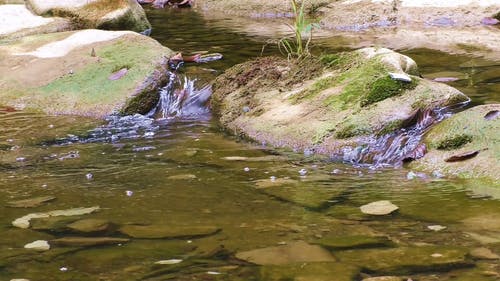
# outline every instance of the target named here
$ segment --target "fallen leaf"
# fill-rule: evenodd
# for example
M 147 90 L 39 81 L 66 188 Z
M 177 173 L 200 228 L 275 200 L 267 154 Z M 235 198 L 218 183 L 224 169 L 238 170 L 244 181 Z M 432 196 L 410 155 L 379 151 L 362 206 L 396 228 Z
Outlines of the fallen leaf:
M 500 116 L 500 111 L 498 110 L 491 110 L 493 111 L 489 111 L 484 117 L 486 120 L 490 121 L 495 119 L 499 117 L 497 116 Z
M 445 162 L 455 162 L 467 160 L 472 158 L 478 155 L 480 151 L 481 150 L 477 150 L 475 151 L 471 151 L 456 155 L 450 157 L 446 159 L 445 158 Z
M 127 68 L 123 68 L 113 73 L 107 78 L 110 80 L 117 80 L 121 78 L 127 74 L 128 70 Z

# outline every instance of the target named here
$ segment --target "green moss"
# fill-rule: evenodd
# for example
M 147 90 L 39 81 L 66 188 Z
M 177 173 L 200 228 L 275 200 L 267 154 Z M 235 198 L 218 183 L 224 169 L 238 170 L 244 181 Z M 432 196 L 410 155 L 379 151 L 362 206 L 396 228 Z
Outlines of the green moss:
M 393 120 L 387 123 L 382 129 L 378 131 L 377 135 L 380 136 L 387 135 L 385 134 L 391 133 L 397 130 L 402 128 L 402 127 L 405 122 L 405 120 L 401 119 L 396 119 L 398 120 Z
M 330 88 L 335 85 L 335 81 L 336 81 L 335 77 L 328 77 L 320 79 L 319 79 L 313 83 L 314 84 L 300 93 L 292 96 L 290 99 L 291 99 L 292 103 L 297 103 L 303 100 L 307 99 L 311 99 L 315 97 L 324 90 Z
M 400 95 L 403 91 L 415 88 L 417 84 L 416 80 L 414 79 L 409 83 L 392 79 L 389 75 L 376 79 L 370 86 L 370 89 L 359 103 L 363 107 L 386 99 L 395 96 Z
M 435 147 L 440 150 L 450 150 L 457 149 L 463 146 L 468 143 L 472 142 L 473 138 L 471 135 L 465 134 L 459 134 L 461 135 L 456 135 L 448 137 L 439 141 L 439 142 L 435 144 Z
M 70 75 L 66 75 L 53 81 L 40 89 L 36 98 L 39 105 L 53 103 L 50 108 L 57 108 L 61 111 L 73 110 L 69 107 L 79 110 L 87 108 L 100 108 L 104 111 L 123 103 L 123 97 L 135 92 L 145 78 L 152 74 L 153 64 L 158 63 L 162 53 L 157 51 L 159 46 L 147 46 L 148 43 L 134 39 L 121 41 L 95 50 L 99 61 L 92 63 Z M 151 95 L 152 89 L 145 87 L 137 95 L 134 99 L 130 99 L 127 108 L 127 113 L 144 113 L 152 107 L 157 99 L 157 94 Z M 127 74 L 118 80 L 109 80 L 108 77 L 113 73 L 122 68 L 128 68 Z M 160 77 L 157 83 L 161 82 Z M 156 85 L 155 89 L 160 85 Z M 107 105 L 108 109 L 104 109 Z
M 370 133 L 370 129 L 367 127 L 363 126 L 359 124 L 348 124 L 338 129 L 335 134 L 336 138 L 341 139 L 345 139 L 361 135 Z

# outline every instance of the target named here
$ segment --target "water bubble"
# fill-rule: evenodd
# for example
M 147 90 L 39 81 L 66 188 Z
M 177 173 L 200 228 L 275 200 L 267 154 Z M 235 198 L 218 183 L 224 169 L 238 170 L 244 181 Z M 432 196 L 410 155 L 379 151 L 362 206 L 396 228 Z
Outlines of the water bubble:
M 87 180 L 92 180 L 93 178 L 93 174 L 91 173 L 87 173 L 86 176 Z
M 436 170 L 432 172 L 432 176 L 436 178 L 443 178 L 444 176 L 444 174 L 437 170 Z
M 250 170 L 250 168 L 249 167 L 245 167 L 244 170 L 245 172 L 249 172 Z
M 418 177 L 417 174 L 412 171 L 411 171 L 409 172 L 408 172 L 406 177 L 408 180 L 412 180 L 417 178 Z
M 133 195 L 133 191 L 128 190 L 125 192 L 127 194 L 125 195 L 129 197 Z
M 276 177 L 275 176 L 271 176 L 270 179 L 273 183 L 274 182 L 276 181 Z
M 303 168 L 300 170 L 299 169 L 299 173 L 301 176 L 305 176 L 307 174 L 307 170 Z

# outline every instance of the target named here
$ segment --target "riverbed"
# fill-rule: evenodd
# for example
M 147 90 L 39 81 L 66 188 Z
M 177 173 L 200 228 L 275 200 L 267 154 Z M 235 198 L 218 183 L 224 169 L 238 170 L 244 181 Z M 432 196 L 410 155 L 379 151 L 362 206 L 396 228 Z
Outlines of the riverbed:
M 500 254 L 500 191 L 475 181 L 441 177 L 437 174 L 419 174 L 414 178 L 406 168 L 374 168 L 330 161 L 320 156 L 274 148 L 239 139 L 222 131 L 208 113 L 172 119 L 152 120 L 135 117 L 131 125 L 123 121 L 114 127 L 107 127 L 107 121 L 68 116 L 46 116 L 36 113 L 18 111 L 0 106 L 0 276 L 1 281 L 24 277 L 31 280 L 285 280 L 297 267 L 258 266 L 238 258 L 241 254 L 255 249 L 293 246 L 300 242 L 323 245 L 328 237 L 341 237 L 348 242 L 333 247 L 330 262 L 349 270 L 338 274 L 338 280 L 359 280 L 368 276 L 395 275 L 418 280 L 500 280 L 500 269 L 496 255 Z M 202 51 L 224 54 L 222 61 L 186 66 L 180 71 L 196 81 L 195 87 L 201 88 L 218 74 L 233 65 L 261 55 L 280 55 L 276 46 L 263 37 L 249 37 L 235 32 L 223 22 L 206 21 L 193 10 L 147 10 L 153 29 L 152 37 L 172 49 L 188 54 Z M 425 49 L 399 51 L 413 58 L 425 78 L 456 77 L 460 79 L 449 83 L 471 97 L 471 105 L 500 103 L 500 62 L 464 55 L 448 54 Z M 114 237 L 128 240 L 108 245 L 61 244 L 43 252 L 26 250 L 24 245 L 39 239 L 51 241 L 69 237 Z M 99 210 L 91 214 L 33 221 L 30 230 L 12 227 L 13 220 L 31 213 L 99 206 Z M 376 217 L 363 214 L 358 207 L 379 200 L 389 200 L 400 208 L 389 216 Z M 12 201 L 49 196 L 54 198 L 33 208 L 13 208 Z M 76 230 L 67 225 L 86 219 L 95 219 L 107 226 L 86 231 Z M 325 37 L 316 42 L 315 53 L 336 52 Z M 176 235 L 152 235 L 154 227 L 167 228 Z M 317 270 L 300 280 L 314 280 L 324 274 Z M 377 243 L 365 243 L 367 237 L 376 239 Z M 310 259 L 296 261 L 304 267 Z M 431 251 L 414 254 L 416 248 Z M 449 251 L 459 254 L 452 257 L 446 256 Z M 144 231 L 129 231 L 135 227 Z

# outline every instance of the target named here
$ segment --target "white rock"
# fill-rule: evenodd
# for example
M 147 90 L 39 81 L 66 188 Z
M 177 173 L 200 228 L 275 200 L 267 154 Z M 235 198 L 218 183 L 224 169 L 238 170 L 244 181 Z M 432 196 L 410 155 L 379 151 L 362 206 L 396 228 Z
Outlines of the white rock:
M 388 73 L 391 78 L 392 79 L 397 81 L 401 81 L 409 83 L 412 81 L 411 77 L 404 73 L 398 73 L 390 72 Z
M 170 259 L 168 260 L 162 260 L 155 262 L 155 264 L 168 265 L 177 264 L 182 262 L 184 260 L 180 259 Z
M 38 13 L 42 14 L 52 9 L 57 8 L 78 8 L 93 2 L 98 1 L 96 0 L 84 0 L 86 1 L 78 0 L 30 0 L 30 4 L 34 6 L 34 7 Z
M 48 241 L 44 240 L 36 240 L 36 241 L 29 243 L 24 246 L 24 248 L 29 249 L 31 249 L 39 251 L 46 251 L 50 249 L 50 245 L 49 245 Z
M 438 1 L 432 0 L 401 0 L 401 7 L 449 7 L 468 6 L 472 5 L 485 7 L 490 6 L 498 5 L 500 4 L 498 0 L 442 0 Z
M 17 278 L 16 279 L 12 279 L 9 281 L 31 281 L 29 279 L 19 278 L 21 279 Z
M 0 35 L 12 33 L 22 29 L 28 28 L 32 28 L 44 25 L 49 23 L 53 21 L 53 19 L 43 17 L 34 15 L 27 9 L 25 5 L 0 5 Z
M 430 225 L 426 227 L 429 229 L 435 231 L 439 231 L 443 230 L 447 228 L 446 226 L 438 225 Z
M 399 207 L 393 204 L 390 201 L 386 200 L 381 200 L 383 201 L 378 201 L 367 204 L 360 207 L 361 212 L 372 215 L 387 215 L 399 209 Z

